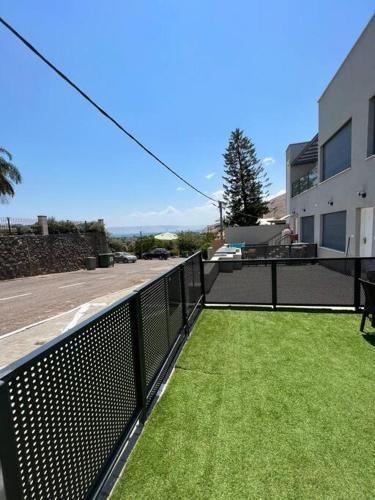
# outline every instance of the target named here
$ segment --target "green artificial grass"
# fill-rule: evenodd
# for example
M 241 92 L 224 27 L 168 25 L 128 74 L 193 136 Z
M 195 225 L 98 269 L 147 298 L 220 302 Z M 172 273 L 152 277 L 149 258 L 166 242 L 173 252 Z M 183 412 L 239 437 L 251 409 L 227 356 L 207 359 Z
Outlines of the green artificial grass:
M 125 468 L 113 495 L 112 499 L 159 499 L 346 498 L 350 499 L 373 498 L 375 493 L 375 336 L 359 334 L 360 315 L 349 314 L 255 311 L 228 311 L 204 310 L 179 360 L 175 371 L 165 393 L 153 412 Z

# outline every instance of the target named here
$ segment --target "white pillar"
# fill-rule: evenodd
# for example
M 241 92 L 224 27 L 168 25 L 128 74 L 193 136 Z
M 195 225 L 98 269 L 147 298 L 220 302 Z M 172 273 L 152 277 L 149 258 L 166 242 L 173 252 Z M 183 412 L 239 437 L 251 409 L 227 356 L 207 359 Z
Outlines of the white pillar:
M 45 236 L 49 234 L 48 227 L 47 216 L 42 215 L 38 215 L 38 223 L 42 235 Z

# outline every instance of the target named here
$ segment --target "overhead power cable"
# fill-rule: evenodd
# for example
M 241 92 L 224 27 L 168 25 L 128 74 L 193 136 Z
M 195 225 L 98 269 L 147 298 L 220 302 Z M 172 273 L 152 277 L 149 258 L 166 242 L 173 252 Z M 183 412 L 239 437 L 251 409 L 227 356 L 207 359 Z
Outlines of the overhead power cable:
M 175 176 L 189 187 L 204 197 L 215 203 L 216 208 L 219 201 L 211 197 L 196 187 L 179 174 L 162 160 L 127 130 L 114 118 L 100 106 L 76 84 L 43 55 L 27 40 L 8 23 L 4 19 L 0 17 L 0 22 L 27 47 L 59 76 L 75 90 L 96 109 L 100 113 L 109 120 L 150 156 Z

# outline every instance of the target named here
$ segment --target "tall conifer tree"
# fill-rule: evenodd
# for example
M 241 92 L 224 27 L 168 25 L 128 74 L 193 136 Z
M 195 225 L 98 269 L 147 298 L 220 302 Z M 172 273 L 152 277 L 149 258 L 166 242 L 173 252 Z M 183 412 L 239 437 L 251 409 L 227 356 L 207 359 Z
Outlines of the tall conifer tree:
M 268 205 L 265 198 L 268 194 L 269 181 L 262 163 L 257 158 L 255 147 L 251 140 L 244 135 L 243 131 L 238 128 L 231 132 L 229 143 L 225 153 L 223 156 L 225 161 L 224 168 L 225 168 L 224 183 L 224 200 L 226 212 L 225 220 L 227 224 L 243 226 L 258 224 L 258 219 L 262 217 L 268 210 Z

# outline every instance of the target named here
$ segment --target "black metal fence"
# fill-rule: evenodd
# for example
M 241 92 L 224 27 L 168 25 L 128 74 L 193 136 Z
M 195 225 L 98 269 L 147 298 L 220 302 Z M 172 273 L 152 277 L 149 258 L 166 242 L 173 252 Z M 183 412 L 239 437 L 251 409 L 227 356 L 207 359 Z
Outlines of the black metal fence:
M 263 245 L 246 245 L 242 250 L 242 255 L 243 259 L 251 259 L 292 258 L 312 258 L 317 257 L 317 244 L 301 243 L 298 244 Z
M 364 303 L 364 299 L 358 278 L 375 281 L 375 258 L 336 258 L 323 259 L 319 258 L 307 259 L 299 258 L 295 259 L 268 259 L 230 261 L 204 262 L 205 292 L 205 304 L 222 304 L 288 306 L 346 307 L 358 309 Z
M 6 497 L 10 499 L 91 498 L 96 496 L 111 470 L 115 461 L 138 421 L 144 422 L 165 374 L 185 341 L 189 331 L 204 302 L 201 254 L 197 253 L 182 264 L 147 284 L 136 292 L 114 304 L 91 319 L 57 338 L 6 368 L 0 371 L 0 453 Z
M 0 458 L 7 499 L 93 498 L 97 495 L 138 422 L 146 420 L 164 377 L 186 340 L 189 330 L 204 304 L 227 304 L 305 306 L 344 306 L 358 309 L 364 300 L 358 278 L 375 280 L 375 258 L 250 260 L 203 262 L 198 253 L 115 304 L 4 369 L 0 373 Z
M 10 234 L 38 234 L 40 230 L 36 219 L 15 218 L 11 217 L 0 217 L 0 235 L 3 234 L 9 235 Z

